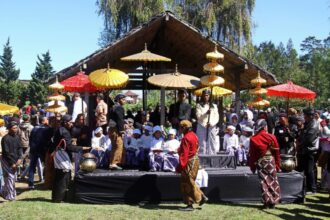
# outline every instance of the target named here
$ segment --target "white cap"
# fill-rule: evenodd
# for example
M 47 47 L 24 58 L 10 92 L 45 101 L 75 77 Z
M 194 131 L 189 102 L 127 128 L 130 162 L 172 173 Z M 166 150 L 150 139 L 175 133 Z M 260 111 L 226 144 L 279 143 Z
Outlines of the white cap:
M 146 126 L 145 124 L 144 129 L 150 132 L 150 134 L 153 130 L 153 128 L 151 126 L 147 125 Z
M 176 135 L 176 131 L 177 133 L 176 129 L 170 129 L 168 133 L 168 135 Z
M 133 132 L 133 134 L 137 134 L 141 135 L 141 133 L 140 129 L 134 129 Z
M 155 132 L 160 131 L 161 132 L 162 131 L 160 126 L 154 126 L 152 131 L 154 135 Z
M 228 128 L 226 129 L 229 129 L 235 131 L 236 129 L 234 126 L 230 125 L 226 127 Z
M 102 132 L 103 132 L 103 131 L 102 127 L 97 127 L 94 132 L 96 134 Z

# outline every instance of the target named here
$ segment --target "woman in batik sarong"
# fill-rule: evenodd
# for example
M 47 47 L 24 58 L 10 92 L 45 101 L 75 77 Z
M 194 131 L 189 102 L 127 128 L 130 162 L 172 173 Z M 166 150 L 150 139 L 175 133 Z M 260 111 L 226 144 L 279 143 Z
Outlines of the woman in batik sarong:
M 197 128 L 196 133 L 198 137 L 199 141 L 200 150 L 200 154 L 215 155 L 219 149 L 219 142 L 218 129 L 217 125 L 219 121 L 219 115 L 217 107 L 215 104 L 210 103 L 210 90 L 204 90 L 202 94 L 202 102 L 196 105 Z
M 182 120 L 180 123 L 180 130 L 184 135 L 183 139 L 181 140 L 181 144 L 178 150 L 179 158 L 179 164 L 176 169 L 177 172 L 181 174 L 181 190 L 183 197 L 184 202 L 187 206 L 184 208 L 180 208 L 180 210 L 185 211 L 194 211 L 193 203 L 199 203 L 200 206 L 204 204 L 208 199 L 196 184 L 195 182 L 197 175 L 199 167 L 198 148 L 198 138 L 196 134 L 192 130 L 192 123 L 187 120 Z
M 274 208 L 276 204 L 280 202 L 280 188 L 277 176 L 277 173 L 280 169 L 280 161 L 279 146 L 275 136 L 271 134 L 267 133 L 267 122 L 263 119 L 259 119 L 255 125 L 255 135 L 251 138 L 250 142 L 249 161 L 249 165 L 253 174 L 257 170 L 260 181 L 262 194 L 262 199 L 265 208 Z
M 163 148 L 164 154 L 164 160 L 163 171 L 166 171 L 175 172 L 177 166 L 179 162 L 179 156 L 177 152 L 178 149 L 180 145 L 180 142 L 175 138 L 176 136 L 176 129 L 170 129 L 168 132 L 168 139 L 165 143 Z

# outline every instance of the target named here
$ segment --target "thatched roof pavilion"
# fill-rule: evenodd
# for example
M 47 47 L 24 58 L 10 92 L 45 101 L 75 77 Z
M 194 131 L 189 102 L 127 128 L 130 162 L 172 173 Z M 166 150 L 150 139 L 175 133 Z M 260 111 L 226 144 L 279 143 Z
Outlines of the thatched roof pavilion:
M 205 57 L 206 53 L 214 50 L 215 43 L 217 43 L 219 52 L 224 53 L 224 60 L 221 64 L 225 67 L 225 71 L 222 77 L 226 80 L 224 87 L 236 91 L 251 88 L 250 81 L 257 76 L 257 72 L 260 71 L 261 76 L 267 80 L 267 86 L 277 84 L 277 81 L 274 75 L 254 64 L 248 60 L 229 49 L 222 44 L 202 35 L 200 31 L 186 22 L 176 17 L 170 12 L 166 12 L 154 17 L 148 22 L 138 27 L 133 29 L 121 38 L 106 47 L 99 50 L 68 67 L 58 72 L 60 82 L 61 81 L 77 73 L 83 64 L 87 64 L 86 73 L 88 74 L 94 70 L 107 67 L 108 62 L 114 68 L 119 69 L 129 74 L 130 80 L 126 88 L 124 89 L 135 90 L 143 89 L 141 63 L 120 61 L 120 58 L 129 55 L 140 52 L 144 49 L 144 44 L 147 43 L 148 49 L 152 52 L 171 58 L 173 62 L 167 63 L 152 63 L 149 67 L 149 72 L 155 74 L 173 72 L 176 64 L 178 64 L 181 73 L 200 77 L 206 74 L 202 70 L 204 64 L 208 62 Z M 155 88 L 148 84 L 148 89 Z

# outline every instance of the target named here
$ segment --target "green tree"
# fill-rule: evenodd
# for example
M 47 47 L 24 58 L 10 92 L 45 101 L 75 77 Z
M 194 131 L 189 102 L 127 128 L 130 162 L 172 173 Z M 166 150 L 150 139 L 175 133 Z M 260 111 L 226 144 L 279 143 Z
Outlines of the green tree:
M 12 49 L 10 45 L 10 39 L 8 38 L 6 43 L 3 48 L 3 54 L 4 55 L 0 56 L 0 77 L 4 80 L 8 82 L 10 81 L 14 81 L 18 79 L 20 72 L 20 70 L 15 68 L 15 62 L 12 61 L 13 55 Z
M 0 101 L 12 105 L 17 105 L 22 102 L 21 101 L 22 93 L 25 89 L 25 87 L 21 82 L 17 81 L 9 81 L 7 82 L 0 82 Z
M 170 10 L 199 29 L 205 34 L 211 36 L 215 39 L 223 42 L 234 49 L 240 50 L 245 43 L 251 43 L 251 30 L 253 26 L 251 16 L 255 4 L 255 0 L 224 0 L 220 1 L 208 0 L 126 0 L 122 1 L 114 0 L 97 0 L 98 12 L 104 19 L 104 29 L 101 34 L 100 45 L 105 46 L 126 33 L 126 32 L 144 22 L 148 21 L 152 16 L 160 13 L 166 10 Z
M 48 88 L 47 87 L 44 83 L 45 80 L 52 76 L 54 72 L 53 68 L 51 64 L 51 57 L 49 51 L 47 51 L 47 52 L 41 55 L 41 58 L 38 54 L 37 58 L 36 67 L 34 73 L 31 74 L 32 79 L 27 88 L 26 95 L 26 99 L 30 99 L 31 103 L 34 104 L 44 103 L 46 102 L 46 98 L 49 92 Z

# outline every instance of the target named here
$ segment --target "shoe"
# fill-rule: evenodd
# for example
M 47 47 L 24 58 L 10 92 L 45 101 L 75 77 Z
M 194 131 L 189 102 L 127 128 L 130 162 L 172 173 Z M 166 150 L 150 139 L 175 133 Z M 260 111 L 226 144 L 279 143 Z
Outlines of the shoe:
M 312 191 L 308 191 L 307 190 L 306 195 L 315 195 L 317 193 Z
M 29 186 L 29 190 L 34 190 L 35 188 L 35 186 L 31 185 L 33 186 Z
M 123 170 L 123 168 L 122 168 L 117 165 L 111 165 L 109 166 L 110 170 Z
M 207 202 L 208 202 L 209 198 L 208 200 L 208 197 L 204 196 L 206 195 L 203 195 L 201 201 L 199 202 L 199 206 L 201 206 Z
M 194 209 L 192 205 L 188 205 L 185 207 L 179 208 L 179 211 L 194 211 Z

